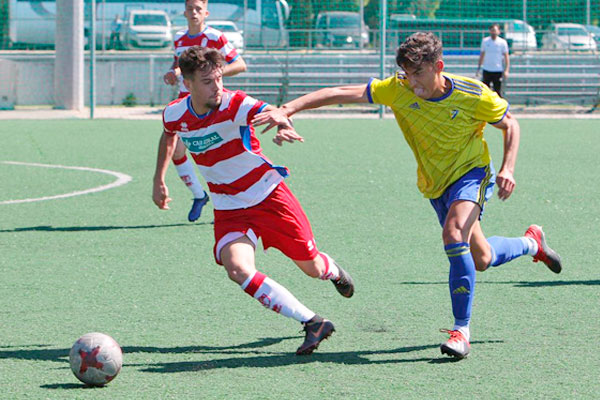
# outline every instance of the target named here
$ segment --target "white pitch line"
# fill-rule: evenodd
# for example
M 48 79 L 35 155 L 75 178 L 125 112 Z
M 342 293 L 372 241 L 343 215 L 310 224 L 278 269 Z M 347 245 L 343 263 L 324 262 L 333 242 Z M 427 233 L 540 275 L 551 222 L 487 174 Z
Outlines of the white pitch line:
M 57 195 L 37 198 L 33 198 L 17 200 L 12 200 L 0 201 L 0 205 L 5 204 L 13 204 L 34 202 L 59 199 L 98 192 L 114 188 L 126 184 L 132 180 L 132 176 L 117 172 L 108 170 L 93 168 L 44 164 L 9 161 L 0 161 L 4 164 L 19 165 L 38 167 L 68 169 L 102 173 L 117 177 L 117 180 L 109 184 L 100 186 L 94 188 Z

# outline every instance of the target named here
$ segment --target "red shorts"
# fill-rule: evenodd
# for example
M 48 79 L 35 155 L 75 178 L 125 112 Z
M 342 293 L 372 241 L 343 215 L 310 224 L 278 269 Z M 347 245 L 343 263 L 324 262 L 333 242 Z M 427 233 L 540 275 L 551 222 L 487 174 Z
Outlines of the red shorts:
M 265 200 L 254 206 L 246 209 L 226 210 L 214 210 L 214 221 L 215 245 L 213 250 L 216 262 L 222 265 L 220 258 L 220 252 L 225 245 L 243 236 L 248 236 L 256 244 L 258 237 L 262 238 L 263 246 L 265 250 L 271 247 L 277 248 L 288 257 L 294 260 L 306 261 L 314 259 L 318 254 L 311 226 L 299 202 L 284 182 L 281 182 Z

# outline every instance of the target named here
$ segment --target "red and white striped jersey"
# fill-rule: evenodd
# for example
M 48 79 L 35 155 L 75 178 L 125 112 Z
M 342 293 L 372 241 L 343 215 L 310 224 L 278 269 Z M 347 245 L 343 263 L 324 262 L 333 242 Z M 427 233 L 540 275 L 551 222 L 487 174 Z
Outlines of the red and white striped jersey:
M 268 104 L 255 99 L 240 91 L 231 91 L 224 89 L 220 109 L 201 115 L 196 114 L 191 105 L 191 95 L 173 101 L 163 110 L 163 122 L 165 134 L 179 136 L 188 149 L 207 183 L 215 210 L 243 209 L 256 205 L 265 199 L 289 173 L 286 167 L 273 165 L 262 153 L 259 141 L 250 122 L 256 114 L 262 111 Z
M 176 33 L 174 37 L 174 50 L 175 54 L 174 58 L 176 62 L 180 55 L 188 48 L 195 45 L 211 48 L 218 50 L 223 54 L 225 61 L 229 64 L 233 63 L 239 56 L 238 52 L 228 41 L 222 32 L 207 25 L 206 28 L 201 32 L 195 35 L 189 35 L 188 30 L 183 30 Z M 188 93 L 188 91 L 183 84 L 183 80 L 181 76 L 179 78 L 180 96 L 181 98 L 182 93 Z

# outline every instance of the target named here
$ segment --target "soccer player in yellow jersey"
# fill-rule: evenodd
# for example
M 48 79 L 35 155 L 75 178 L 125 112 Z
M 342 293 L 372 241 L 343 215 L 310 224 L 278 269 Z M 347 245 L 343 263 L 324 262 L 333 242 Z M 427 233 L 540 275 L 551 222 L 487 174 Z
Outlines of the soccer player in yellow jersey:
M 559 273 L 562 268 L 560 256 L 546 244 L 544 231 L 538 225 L 531 225 L 523 237 L 510 238 L 497 236 L 486 238 L 480 225 L 485 203 L 492 196 L 494 184 L 498 184 L 498 197 L 502 200 L 508 199 L 515 188 L 514 172 L 520 136 L 519 124 L 509 111 L 509 104 L 480 81 L 444 72 L 441 41 L 434 34 L 418 32 L 408 37 L 397 51 L 396 63 L 405 71 L 383 80 L 372 79 L 365 85 L 325 88 L 303 96 L 284 105 L 279 109 L 256 115 L 254 125 L 268 124 L 267 129 L 286 122 L 288 117 L 301 110 L 342 103 L 377 103 L 390 107 L 417 161 L 418 188 L 431 203 L 443 228 L 442 235 L 445 250 L 450 263 L 449 284 L 454 322 L 453 330 L 445 330 L 451 337 L 441 345 L 442 353 L 461 359 L 470 353 L 470 333 L 469 326 L 475 283 L 475 270 L 484 271 L 490 266 L 498 266 L 523 255 L 532 255 L 535 262 L 542 261 L 552 272 Z M 495 173 L 483 132 L 487 123 L 501 130 L 504 136 L 504 157 L 499 172 Z M 294 132 L 275 136 L 274 142 L 302 140 L 301 136 Z

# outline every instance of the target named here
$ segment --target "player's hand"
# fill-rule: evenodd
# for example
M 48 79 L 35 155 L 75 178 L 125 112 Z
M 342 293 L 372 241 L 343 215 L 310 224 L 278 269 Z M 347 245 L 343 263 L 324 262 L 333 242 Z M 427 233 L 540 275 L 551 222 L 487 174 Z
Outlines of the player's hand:
M 514 190 L 516 183 L 513 175 L 510 171 L 501 170 L 498 175 L 496 181 L 497 186 L 498 184 L 498 196 L 500 200 L 504 200 L 508 199 Z
M 283 142 L 287 142 L 292 143 L 295 141 L 304 142 L 304 138 L 297 133 L 292 127 L 280 126 L 277 133 L 273 139 L 273 142 L 277 144 L 278 146 L 282 146 Z
M 276 126 L 285 126 L 294 130 L 287 115 L 281 108 L 277 108 L 264 111 L 256 115 L 251 122 L 253 125 L 258 126 L 267 124 L 269 125 L 260 132 L 264 133 Z
M 475 78 L 479 79 L 481 75 L 481 70 L 479 69 L 478 68 L 475 74 Z
M 164 210 L 168 210 L 169 208 L 168 204 L 171 200 L 169 193 L 168 188 L 164 182 L 160 183 L 155 182 L 153 186 L 153 201 L 160 209 Z
M 508 71 L 504 71 L 503 74 L 503 79 L 507 79 L 509 77 L 509 73 Z
M 177 82 L 178 81 L 176 73 L 172 70 L 170 70 L 163 76 L 163 80 L 165 84 L 170 85 L 175 85 Z

